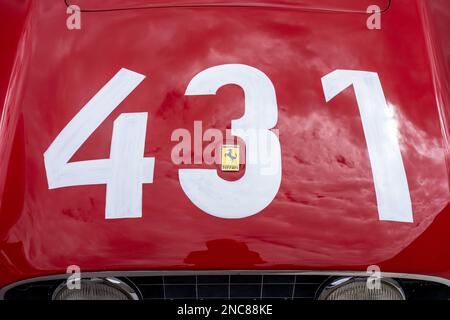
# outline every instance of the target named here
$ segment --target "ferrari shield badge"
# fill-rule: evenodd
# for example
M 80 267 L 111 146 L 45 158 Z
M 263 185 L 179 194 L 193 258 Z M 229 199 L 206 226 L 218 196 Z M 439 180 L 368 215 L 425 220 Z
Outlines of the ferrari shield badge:
M 224 171 L 239 171 L 239 163 L 240 165 L 239 156 L 240 156 L 239 151 L 239 145 L 223 145 L 221 149 L 222 160 L 221 165 L 221 170 Z

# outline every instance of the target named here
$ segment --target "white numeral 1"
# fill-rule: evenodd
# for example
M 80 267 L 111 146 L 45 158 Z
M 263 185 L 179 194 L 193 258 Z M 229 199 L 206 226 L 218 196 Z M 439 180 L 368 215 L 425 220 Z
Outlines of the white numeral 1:
M 379 215 L 379 220 L 406 222 L 413 222 L 412 206 L 408 184 L 400 150 L 395 121 L 386 101 L 379 78 L 377 73 L 364 71 L 336 70 L 322 78 L 322 83 L 327 103 L 345 89 L 353 85 L 359 109 L 371 164 Z
M 103 159 L 73 162 L 68 162 L 78 149 L 111 113 L 143 80 L 145 76 L 123 68 L 95 95 L 65 127 L 56 138 L 44 154 L 44 158 L 49 188 L 51 189 L 71 186 L 84 185 L 107 184 L 105 219 L 142 217 L 142 183 L 153 183 L 154 158 L 143 158 L 146 131 L 147 113 L 123 113 L 115 120 L 113 131 L 110 155 L 110 159 Z

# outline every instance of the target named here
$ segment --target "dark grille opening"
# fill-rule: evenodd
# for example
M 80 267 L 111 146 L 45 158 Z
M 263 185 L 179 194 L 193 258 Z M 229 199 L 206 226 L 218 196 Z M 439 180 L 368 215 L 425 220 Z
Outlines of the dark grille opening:
M 251 299 L 255 300 L 266 299 L 284 299 L 289 300 L 293 299 L 312 300 L 316 299 L 325 283 L 331 280 L 331 276 L 283 275 L 262 274 L 256 275 L 217 275 L 156 276 L 135 276 L 119 278 L 123 281 L 128 283 L 139 291 L 143 300 L 165 300 L 188 299 L 204 300 L 211 299 Z M 450 300 L 450 287 L 443 284 L 418 280 L 395 279 L 402 287 L 408 300 Z M 51 300 L 54 291 L 64 280 L 54 280 L 38 281 L 20 285 L 8 290 L 4 296 L 4 300 Z
M 59 285 L 63 281 L 59 280 L 54 280 L 50 281 L 43 281 L 20 285 L 13 288 L 7 291 L 4 297 L 5 300 L 51 300 L 54 291 Z
M 410 280 L 400 279 L 402 280 L 397 280 L 403 288 L 407 300 L 450 300 L 450 288 L 442 284 L 424 281 Z
M 200 275 L 196 276 L 175 276 L 153 277 L 130 277 L 128 278 L 141 292 L 143 299 L 153 300 L 157 299 L 161 300 L 166 299 L 308 299 L 312 300 L 315 299 L 317 291 L 323 282 L 330 278 L 327 276 L 306 276 L 284 275 Z

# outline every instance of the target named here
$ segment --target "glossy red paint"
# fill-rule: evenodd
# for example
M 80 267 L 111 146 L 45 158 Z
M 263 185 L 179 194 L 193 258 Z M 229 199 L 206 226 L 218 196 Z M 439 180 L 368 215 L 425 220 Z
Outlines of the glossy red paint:
M 220 7 L 159 8 L 82 13 L 82 30 L 66 29 L 66 4 L 62 1 L 35 1 L 8 6 L 9 1 L 0 1 L 1 12 L 18 12 L 26 17 L 23 24 L 13 25 L 21 32 L 12 69 L 10 59 L 1 60 L 2 80 L 10 79 L 0 126 L 0 286 L 34 276 L 65 272 L 68 265 L 77 264 L 84 271 L 124 270 L 248 269 L 311 270 L 365 270 L 368 265 L 378 264 L 384 272 L 422 273 L 450 278 L 450 226 L 448 153 L 449 75 L 450 51 L 448 37 L 450 6 L 446 0 L 425 1 L 393 0 L 389 10 L 382 13 L 382 30 L 367 30 L 367 15 L 359 13 L 329 13 L 278 8 Z M 282 148 L 283 178 L 280 190 L 273 202 L 259 214 L 245 219 L 225 220 L 209 216 L 193 205 L 182 191 L 178 179 L 178 166 L 171 163 L 171 132 L 178 127 L 193 130 L 193 121 L 202 120 L 204 129 L 217 128 L 224 130 L 243 113 L 243 94 L 237 86 L 221 88 L 216 96 L 184 97 L 186 86 L 195 74 L 209 67 L 228 63 L 248 64 L 265 72 L 275 85 L 279 109 L 278 129 Z M 48 190 L 43 158 L 44 152 L 62 129 L 91 97 L 123 66 L 148 77 L 93 134 L 72 160 L 108 158 L 113 121 L 120 113 L 145 111 L 149 113 L 145 157 L 156 157 L 154 183 L 143 186 L 143 217 L 139 219 L 104 220 L 105 185 L 83 186 Z M 395 109 L 402 153 L 413 203 L 414 224 L 379 221 L 367 149 L 353 90 L 349 88 L 329 103 L 325 103 L 320 78 L 336 69 L 378 71 L 388 103 Z M 237 179 L 231 173 L 226 178 Z

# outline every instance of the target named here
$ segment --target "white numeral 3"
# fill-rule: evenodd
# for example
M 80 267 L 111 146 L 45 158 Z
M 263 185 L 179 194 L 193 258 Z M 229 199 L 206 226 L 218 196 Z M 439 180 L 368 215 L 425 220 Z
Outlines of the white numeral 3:
M 179 169 L 179 175 L 180 183 L 185 193 L 194 204 L 208 214 L 223 218 L 244 218 L 258 213 L 271 203 L 279 189 L 281 181 L 281 150 L 278 138 L 270 129 L 276 125 L 278 113 L 275 90 L 271 81 L 266 75 L 257 69 L 249 66 L 237 64 L 227 64 L 213 67 L 205 70 L 196 75 L 190 82 L 186 91 L 186 95 L 212 95 L 221 87 L 228 84 L 234 84 L 239 86 L 243 89 L 245 97 L 245 112 L 242 118 L 232 121 L 231 134 L 242 138 L 246 145 L 246 163 L 245 174 L 241 179 L 231 182 L 220 178 L 215 169 Z M 264 135 L 264 143 L 250 139 L 252 133 L 256 133 L 261 139 L 261 131 Z M 268 155 L 267 163 L 262 163 L 261 154 Z M 271 150 L 260 150 L 269 146 Z M 253 154 L 254 158 L 250 159 Z

